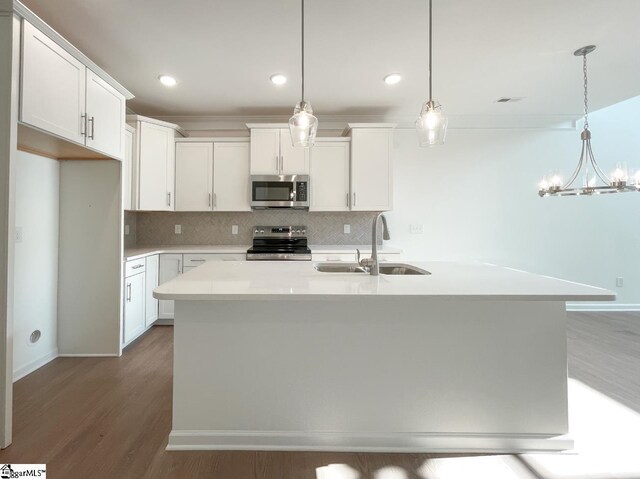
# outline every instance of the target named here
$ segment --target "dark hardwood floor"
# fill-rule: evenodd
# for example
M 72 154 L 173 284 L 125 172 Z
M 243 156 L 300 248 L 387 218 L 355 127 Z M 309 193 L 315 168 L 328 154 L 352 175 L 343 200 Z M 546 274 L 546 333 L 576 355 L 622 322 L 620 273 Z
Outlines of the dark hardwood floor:
M 0 452 L 0 463 L 46 463 L 49 478 L 128 478 L 321 479 L 422 479 L 434 477 L 428 471 L 434 458 L 458 457 L 450 455 L 401 454 L 249 452 L 170 452 L 164 451 L 171 426 L 172 360 L 172 327 L 155 327 L 127 349 L 121 358 L 59 358 L 16 383 L 14 389 L 14 441 L 10 447 Z M 640 412 L 640 315 L 620 314 L 573 314 L 569 318 L 569 375 Z M 508 461 L 519 473 L 513 477 L 532 479 L 540 476 L 534 471 L 528 471 L 518 457 L 503 456 L 495 459 Z M 329 464 L 342 464 L 342 469 L 332 470 Z

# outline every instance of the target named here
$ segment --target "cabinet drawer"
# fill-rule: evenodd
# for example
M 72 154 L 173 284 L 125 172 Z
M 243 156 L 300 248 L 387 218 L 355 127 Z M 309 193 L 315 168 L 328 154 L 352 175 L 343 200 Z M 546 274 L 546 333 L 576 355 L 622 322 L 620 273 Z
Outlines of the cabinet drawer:
M 128 277 L 132 275 L 140 273 L 145 272 L 145 262 L 146 262 L 145 258 L 125 262 L 125 277 Z
M 246 255 L 241 253 L 235 254 L 210 254 L 183 254 L 184 262 L 184 267 L 195 267 L 200 265 L 207 261 L 243 261 L 246 259 Z

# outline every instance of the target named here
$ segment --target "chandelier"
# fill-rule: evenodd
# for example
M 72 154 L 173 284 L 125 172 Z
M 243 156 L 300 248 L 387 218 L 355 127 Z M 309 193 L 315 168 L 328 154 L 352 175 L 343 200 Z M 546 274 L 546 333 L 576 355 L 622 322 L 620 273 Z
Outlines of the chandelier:
M 596 161 L 591 146 L 591 133 L 589 129 L 588 112 L 588 92 L 587 55 L 595 50 L 597 46 L 589 45 L 574 51 L 574 56 L 582 56 L 583 60 L 584 95 L 584 128 L 580 135 L 582 146 L 580 157 L 578 164 L 568 181 L 565 184 L 559 171 L 555 171 L 544 177 L 539 185 L 539 196 L 570 196 L 615 193 L 640 190 L 640 170 L 630 176 L 625 164 L 618 163 L 610 178 L 601 170 Z

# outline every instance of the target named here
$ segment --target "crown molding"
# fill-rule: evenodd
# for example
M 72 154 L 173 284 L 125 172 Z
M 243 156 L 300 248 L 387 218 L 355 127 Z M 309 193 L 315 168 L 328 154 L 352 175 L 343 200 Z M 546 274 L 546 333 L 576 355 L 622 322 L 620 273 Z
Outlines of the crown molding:
M 577 115 L 449 115 L 449 130 L 520 130 L 524 129 L 557 130 L 576 130 Z M 179 125 L 187 131 L 209 131 L 214 130 L 247 131 L 247 124 L 288 124 L 289 115 L 209 115 L 203 116 L 169 115 L 167 116 L 154 116 L 158 119 Z M 413 129 L 415 120 L 414 116 L 356 115 L 318 115 L 319 125 L 319 130 L 329 130 L 342 132 L 351 123 L 392 123 L 397 124 L 397 129 Z

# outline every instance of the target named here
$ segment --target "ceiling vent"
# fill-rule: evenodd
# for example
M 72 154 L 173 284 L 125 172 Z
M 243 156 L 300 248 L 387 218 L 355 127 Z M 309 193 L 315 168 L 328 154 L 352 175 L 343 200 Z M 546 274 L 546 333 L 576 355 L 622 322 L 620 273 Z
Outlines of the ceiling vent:
M 524 98 L 522 97 L 502 97 L 495 101 L 497 103 L 507 103 L 518 102 L 522 100 Z

